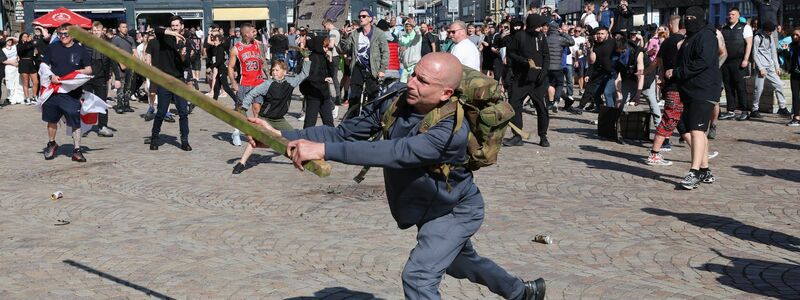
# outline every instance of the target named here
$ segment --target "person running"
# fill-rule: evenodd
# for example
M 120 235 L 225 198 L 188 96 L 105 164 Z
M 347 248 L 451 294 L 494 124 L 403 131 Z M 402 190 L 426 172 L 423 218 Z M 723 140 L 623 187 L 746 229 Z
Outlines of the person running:
M 59 93 L 57 89 L 41 106 L 42 120 L 47 122 L 47 131 L 49 140 L 44 151 L 44 160 L 51 160 L 56 157 L 58 146 L 56 139 L 58 124 L 62 117 L 66 120 L 66 125 L 72 128 L 73 148 L 71 160 L 78 162 L 87 162 L 80 148 L 81 142 L 81 115 L 80 117 L 82 89 L 79 87 L 67 93 Z M 67 29 L 72 25 L 66 22 L 55 30 L 60 42 L 51 44 L 46 49 L 42 63 L 48 65 L 52 74 L 49 79 L 52 84 L 60 84 L 60 78 L 76 71 L 85 75 L 92 75 L 91 59 L 89 51 L 70 36 Z
M 707 24 L 705 10 L 697 6 L 688 8 L 684 18 L 685 20 L 686 37 L 678 53 L 678 58 L 674 69 L 666 71 L 665 78 L 676 80 L 681 97 L 684 102 L 684 112 L 681 120 L 688 133 L 683 135 L 685 140 L 690 141 L 691 155 L 691 169 L 679 185 L 685 189 L 691 190 L 697 188 L 700 182 L 707 183 L 713 183 L 715 179 L 709 167 L 708 160 L 708 151 L 709 145 L 706 133 L 710 125 L 715 106 L 721 97 L 722 83 L 721 73 L 719 67 L 719 45 L 716 35 L 716 30 Z
M 253 118 L 264 118 L 271 127 L 280 130 L 293 130 L 293 127 L 285 120 L 285 116 L 288 112 L 291 101 L 292 91 L 298 86 L 308 77 L 311 66 L 310 58 L 306 58 L 301 73 L 292 77 L 286 77 L 289 66 L 285 61 L 281 60 L 273 62 L 271 69 L 271 74 L 272 78 L 266 80 L 246 94 L 243 98 L 242 108 L 245 110 L 250 109 Z M 232 174 L 241 174 L 245 169 L 246 164 L 254 149 L 253 145 L 248 142 L 242 156 L 233 169 Z
M 484 200 L 469 168 L 455 167 L 446 177 L 429 170 L 432 166 L 466 161 L 469 130 L 467 122 L 457 124 L 455 117 L 445 118 L 423 133 L 418 132 L 423 116 L 450 99 L 462 79 L 462 67 L 457 58 L 448 53 L 431 53 L 421 59 L 409 81 L 407 91 L 397 93 L 392 97 L 402 104 L 396 111 L 398 117 L 383 140 L 368 141 L 369 137 L 382 130 L 381 117 L 395 101 L 379 101 L 365 107 L 363 114 L 344 121 L 336 128 L 326 126 L 314 127 L 301 130 L 278 131 L 263 120 L 252 117 L 249 121 L 289 140 L 288 149 L 294 165 L 302 171 L 302 161 L 321 159 L 355 165 L 384 167 L 384 178 L 390 210 L 399 228 L 404 229 L 416 227 L 417 243 L 411 253 L 401 274 L 404 296 L 408 299 L 440 299 L 439 286 L 445 274 L 458 279 L 466 279 L 484 286 L 505 299 L 543 300 L 547 289 L 543 278 L 527 282 L 512 275 L 488 258 L 482 257 L 477 253 L 471 240 L 480 227 L 484 217 Z M 259 145 L 252 140 L 253 147 Z
M 227 67 L 227 73 L 232 89 L 237 95 L 234 100 L 234 109 L 238 110 L 242 107 L 242 103 L 236 100 L 241 99 L 250 91 L 264 81 L 262 68 L 264 63 L 264 57 L 259 46 L 259 42 L 255 40 L 256 30 L 250 23 L 245 23 L 240 26 L 239 32 L 241 33 L 242 40 L 234 44 L 230 51 Z M 240 129 L 234 129 L 232 136 L 232 143 L 237 146 L 241 146 Z M 236 65 L 238 61 L 241 77 L 238 83 L 236 79 Z

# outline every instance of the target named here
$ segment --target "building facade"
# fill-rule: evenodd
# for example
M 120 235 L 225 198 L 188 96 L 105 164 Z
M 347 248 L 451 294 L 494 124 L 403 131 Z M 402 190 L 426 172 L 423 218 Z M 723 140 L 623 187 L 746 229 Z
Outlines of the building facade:
M 24 0 L 24 30 L 30 31 L 34 19 L 59 7 L 65 7 L 88 18 L 102 22 L 108 26 L 115 26 L 121 20 L 125 20 L 129 25 L 137 30 L 141 30 L 149 26 L 166 26 L 170 17 L 176 15 L 183 17 L 187 27 L 194 27 L 207 28 L 214 22 L 224 28 L 236 27 L 245 22 L 253 23 L 260 28 L 268 25 L 286 27 L 294 18 L 294 0 L 194 0 L 170 1 L 148 0 L 75 0 L 71 1 L 57 0 Z

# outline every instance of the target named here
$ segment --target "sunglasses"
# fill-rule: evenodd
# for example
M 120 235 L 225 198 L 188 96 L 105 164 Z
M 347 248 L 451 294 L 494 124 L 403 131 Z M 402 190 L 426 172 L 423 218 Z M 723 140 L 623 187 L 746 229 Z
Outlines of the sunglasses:
M 464 30 L 464 28 L 458 28 L 460 29 L 452 30 L 447 30 L 448 35 L 449 34 L 453 34 L 458 31 L 460 30 Z
M 69 33 L 67 32 L 59 32 L 56 34 L 60 37 L 68 37 L 69 35 Z
M 366 18 L 371 17 L 368 15 L 359 15 L 359 18 L 363 19 Z

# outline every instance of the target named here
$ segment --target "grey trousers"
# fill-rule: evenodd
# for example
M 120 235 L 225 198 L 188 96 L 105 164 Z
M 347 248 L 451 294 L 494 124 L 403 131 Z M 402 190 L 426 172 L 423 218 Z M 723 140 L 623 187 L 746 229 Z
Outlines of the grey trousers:
M 467 279 L 473 282 L 486 286 L 493 292 L 507 299 L 521 299 L 524 295 L 524 285 L 521 279 L 514 277 L 489 259 L 479 256 L 471 244 L 470 239 L 480 227 L 484 218 L 484 206 L 482 198 L 464 201 L 456 206 L 451 213 L 429 221 L 418 227 L 417 244 L 411 253 L 402 273 L 402 280 L 406 299 L 441 299 L 438 289 L 444 273 L 458 279 Z
M 662 113 L 661 115 L 661 110 L 658 104 L 659 99 L 658 99 L 656 91 L 655 80 L 649 87 L 643 87 L 645 88 L 642 92 L 641 97 L 646 98 L 653 117 L 653 121 L 656 126 L 660 124 Z M 617 103 L 617 106 L 625 110 L 624 104 L 631 100 L 635 95 L 639 84 L 634 80 L 623 79 L 621 86 L 621 92 L 622 96 L 621 103 Z
M 756 76 L 755 83 L 753 103 L 753 111 L 758 111 L 760 99 L 764 89 L 764 85 L 765 81 L 769 83 L 771 87 L 775 88 L 775 92 L 780 108 L 786 108 L 786 100 L 785 96 L 783 92 L 783 83 L 778 75 L 775 70 L 771 68 L 767 70 L 767 75 L 764 77 Z

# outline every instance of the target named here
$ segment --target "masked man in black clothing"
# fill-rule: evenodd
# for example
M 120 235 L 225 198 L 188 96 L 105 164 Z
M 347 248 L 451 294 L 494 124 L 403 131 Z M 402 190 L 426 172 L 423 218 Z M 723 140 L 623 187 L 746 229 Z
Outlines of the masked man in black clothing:
M 549 59 L 547 38 L 542 32 L 547 25 L 547 18 L 540 15 L 529 15 L 526 20 L 526 29 L 516 32 L 507 47 L 507 58 L 513 74 L 510 90 L 510 103 L 515 111 L 515 115 L 511 122 L 519 128 L 523 128 L 522 113 L 523 100 L 530 95 L 537 113 L 538 133 L 540 137 L 540 146 L 549 147 L 549 142 L 547 138 L 547 131 L 549 124 L 549 117 L 545 99 L 547 92 L 547 74 Z M 513 137 L 503 141 L 503 146 L 523 146 L 522 137 L 515 133 Z
M 719 45 L 716 35 L 716 30 L 707 24 L 705 11 L 701 7 L 693 6 L 688 9 L 684 17 L 687 36 L 679 50 L 675 68 L 665 72 L 666 78 L 674 80 L 677 84 L 681 98 L 684 103 L 684 111 L 680 121 L 688 132 L 684 135 L 684 139 L 691 141 L 690 145 L 692 162 L 690 171 L 680 184 L 683 188 L 691 190 L 699 186 L 699 182 L 708 183 L 714 183 L 714 178 L 709 168 L 708 159 L 708 139 L 706 135 L 716 106 L 721 96 L 722 81 L 719 65 Z
M 565 99 L 565 110 L 574 113 L 580 114 L 587 103 L 592 102 L 592 107 L 598 108 L 604 105 L 601 97 L 604 93 L 609 80 L 613 80 L 612 75 L 614 72 L 614 67 L 612 61 L 612 57 L 615 52 L 615 41 L 609 37 L 609 32 L 607 28 L 603 27 L 595 28 L 594 43 L 588 44 L 589 62 L 590 66 L 584 79 L 586 83 L 585 92 L 577 108 L 571 108 L 573 100 L 569 99 Z
M 86 91 L 91 92 L 105 102 L 108 95 L 108 82 L 110 75 L 112 65 L 112 61 L 105 55 L 90 48 L 91 54 L 91 64 L 94 77 L 87 82 L 83 87 Z M 108 113 L 103 114 L 99 114 L 98 121 L 98 135 L 104 137 L 113 137 L 113 133 L 108 127 Z M 91 33 L 96 37 L 105 40 L 105 30 L 103 24 L 96 20 L 92 25 L 92 29 Z M 88 134 L 87 131 L 84 135 Z
M 158 45 L 153 54 L 153 65 L 160 70 L 180 80 L 183 78 L 183 71 L 188 63 L 187 58 L 186 48 L 184 47 L 185 39 L 181 34 L 184 27 L 183 19 L 179 16 L 173 16 L 170 20 L 170 28 L 155 28 L 155 34 Z M 164 118 L 168 110 L 170 102 L 174 102 L 178 112 L 181 143 L 180 148 L 185 151 L 191 151 L 192 149 L 188 142 L 189 127 L 188 120 L 188 104 L 186 100 L 166 89 L 160 86 L 157 87 L 158 103 L 156 115 L 152 127 L 150 143 L 150 150 L 158 150 L 159 144 L 159 136 Z

